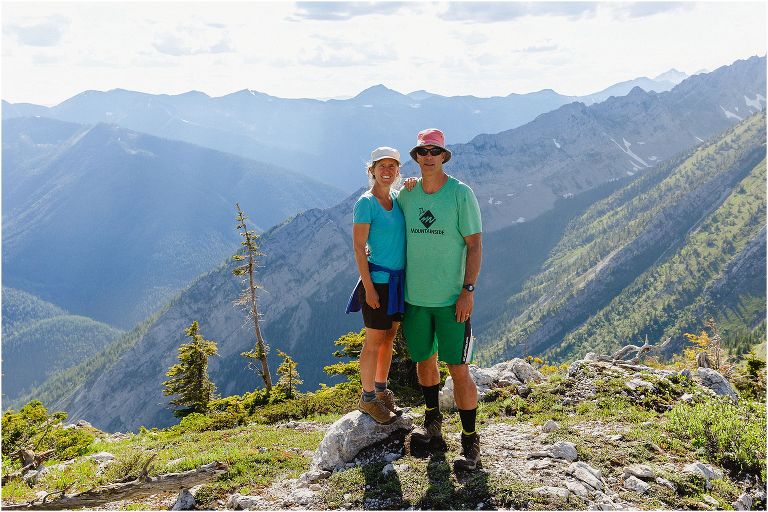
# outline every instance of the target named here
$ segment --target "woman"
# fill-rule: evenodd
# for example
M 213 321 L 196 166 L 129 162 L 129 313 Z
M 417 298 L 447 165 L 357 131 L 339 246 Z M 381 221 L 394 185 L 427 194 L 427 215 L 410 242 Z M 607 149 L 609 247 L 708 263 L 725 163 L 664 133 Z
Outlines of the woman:
M 404 312 L 405 225 L 403 215 L 396 201 L 397 192 L 392 189 L 400 182 L 400 154 L 395 148 L 379 147 L 372 152 L 367 171 L 371 188 L 360 196 L 355 204 L 353 216 L 353 241 L 355 260 L 360 274 L 360 278 L 347 306 L 347 312 L 361 310 L 366 329 L 364 345 L 360 357 L 360 371 L 363 391 L 358 407 L 360 411 L 370 415 L 376 422 L 386 424 L 395 421 L 402 412 L 394 403 L 394 395 L 387 387 L 387 379 L 393 351 L 393 341 Z

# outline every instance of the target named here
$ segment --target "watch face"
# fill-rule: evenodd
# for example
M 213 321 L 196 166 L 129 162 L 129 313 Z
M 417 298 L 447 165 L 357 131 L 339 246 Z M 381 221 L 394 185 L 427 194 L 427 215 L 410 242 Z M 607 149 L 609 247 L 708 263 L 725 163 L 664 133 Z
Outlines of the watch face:
M 471 292 L 474 291 L 475 288 L 474 285 L 470 284 L 466 284 L 468 285 L 464 285 L 464 288 Z

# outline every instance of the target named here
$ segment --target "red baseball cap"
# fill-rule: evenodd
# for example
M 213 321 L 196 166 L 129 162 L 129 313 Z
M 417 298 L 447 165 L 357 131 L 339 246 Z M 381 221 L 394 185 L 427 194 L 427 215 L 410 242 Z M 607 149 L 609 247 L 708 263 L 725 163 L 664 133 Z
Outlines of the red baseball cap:
M 443 162 L 444 163 L 449 161 L 452 155 L 450 150 L 445 147 L 444 136 L 443 132 L 435 128 L 429 128 L 419 132 L 417 136 L 417 144 L 410 150 L 410 156 L 416 161 L 416 149 L 423 146 L 432 146 L 442 148 L 445 152 L 445 156 Z

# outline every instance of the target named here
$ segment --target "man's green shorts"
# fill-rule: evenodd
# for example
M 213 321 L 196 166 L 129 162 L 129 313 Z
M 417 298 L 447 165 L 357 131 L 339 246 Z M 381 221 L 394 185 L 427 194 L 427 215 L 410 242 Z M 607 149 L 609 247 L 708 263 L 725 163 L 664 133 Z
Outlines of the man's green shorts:
M 472 361 L 474 345 L 471 330 L 471 325 L 469 319 L 465 322 L 457 322 L 455 316 L 455 305 L 440 307 L 428 307 L 406 304 L 405 313 L 402 324 L 404 334 L 411 359 L 416 362 L 427 360 L 438 351 L 438 358 L 448 364 L 468 364 Z

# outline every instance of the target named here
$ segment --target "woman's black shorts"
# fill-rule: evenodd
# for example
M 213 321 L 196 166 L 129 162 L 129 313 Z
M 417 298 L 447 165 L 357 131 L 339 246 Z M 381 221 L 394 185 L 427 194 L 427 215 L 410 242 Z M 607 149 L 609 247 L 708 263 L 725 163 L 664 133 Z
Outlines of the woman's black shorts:
M 360 285 L 359 298 L 362 308 L 362 312 L 365 328 L 384 330 L 392 329 L 392 322 L 400 322 L 403 316 L 400 312 L 393 315 L 387 315 L 387 309 L 389 284 L 374 283 L 374 287 L 379 297 L 379 308 L 375 309 L 371 308 L 366 302 L 365 288 Z

